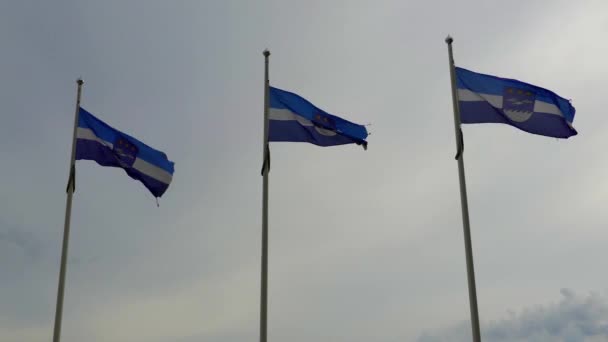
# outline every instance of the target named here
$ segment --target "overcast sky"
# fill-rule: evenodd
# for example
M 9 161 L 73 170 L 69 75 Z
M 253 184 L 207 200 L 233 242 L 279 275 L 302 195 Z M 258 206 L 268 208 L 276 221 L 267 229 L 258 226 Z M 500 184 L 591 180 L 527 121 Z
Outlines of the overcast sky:
M 176 163 L 173 182 L 157 208 L 151 193 L 121 170 L 101 167 L 91 161 L 78 161 L 62 334 L 64 342 L 214 342 L 258 340 L 263 86 L 263 49 L 271 49 L 270 76 L 272 85 L 300 94 L 327 111 L 370 127 L 369 150 L 353 145 L 323 148 L 308 144 L 273 143 L 270 196 L 269 341 L 430 342 L 466 341 L 470 333 L 468 298 L 445 35 L 454 35 L 455 64 L 475 71 L 523 80 L 552 90 L 574 102 L 578 135 L 566 141 L 532 135 L 504 125 L 465 125 L 465 159 L 483 341 L 605 341 L 608 337 L 608 274 L 605 270 L 608 239 L 608 159 L 606 155 L 608 120 L 604 109 L 608 76 L 608 1 L 593 1 L 147 1 L 0 1 L 0 161 L 0 340 L 4 342 L 39 342 L 51 340 L 56 295 L 77 77 L 84 78 L 82 106 L 106 122 L 163 151 Z

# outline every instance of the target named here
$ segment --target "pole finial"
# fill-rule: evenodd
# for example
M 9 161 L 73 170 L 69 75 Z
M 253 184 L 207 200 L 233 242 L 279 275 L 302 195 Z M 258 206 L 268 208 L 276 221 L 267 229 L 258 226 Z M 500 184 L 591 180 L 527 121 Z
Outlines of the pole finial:
M 263 54 L 265 57 L 269 57 L 270 55 L 270 51 L 267 49 L 266 48 L 263 52 Z
M 446 43 L 448 44 L 452 44 L 453 40 L 453 38 L 449 35 L 448 35 L 445 40 Z
M 81 84 L 82 86 L 84 82 L 82 78 L 78 78 L 76 82 L 80 87 Z

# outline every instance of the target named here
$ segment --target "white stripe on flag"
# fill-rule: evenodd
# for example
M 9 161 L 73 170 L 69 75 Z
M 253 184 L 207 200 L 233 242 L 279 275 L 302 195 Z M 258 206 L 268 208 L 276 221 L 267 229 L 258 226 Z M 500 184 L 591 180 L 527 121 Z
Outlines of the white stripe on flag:
M 494 107 L 498 108 L 502 108 L 503 102 L 503 97 L 499 95 L 483 94 L 473 92 L 467 89 L 462 89 L 458 88 L 458 95 L 459 101 L 465 102 L 484 101 L 488 102 Z
M 140 172 L 161 182 L 166 184 L 170 184 L 172 180 L 172 175 L 165 170 L 138 158 L 136 158 L 134 163 L 132 167 Z
M 303 117 L 298 115 L 287 109 L 269 108 L 269 120 L 282 121 L 298 121 L 301 125 L 306 126 L 313 126 L 311 121 Z
M 503 105 L 503 96 L 490 94 L 476 93 L 471 91 L 467 89 L 462 89 L 458 88 L 458 95 L 459 101 L 466 102 L 486 101 L 491 105 L 496 108 L 502 109 Z M 559 109 L 555 104 L 542 101 L 536 99 L 533 110 L 536 113 L 556 114 L 555 115 L 563 116 L 562 112 Z
M 544 113 L 551 114 L 555 114 L 561 116 L 563 116 L 562 112 L 559 109 L 555 104 L 545 102 L 536 100 L 534 106 L 534 112 Z
M 96 141 L 110 148 L 113 148 L 113 144 L 102 139 L 96 136 L 95 134 L 91 129 L 78 127 L 77 130 L 77 139 L 81 139 L 90 140 Z

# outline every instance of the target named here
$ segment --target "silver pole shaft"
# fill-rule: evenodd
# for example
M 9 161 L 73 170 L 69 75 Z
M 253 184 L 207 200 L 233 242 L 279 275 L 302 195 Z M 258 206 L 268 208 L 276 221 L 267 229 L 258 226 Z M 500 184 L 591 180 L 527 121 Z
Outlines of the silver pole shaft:
M 481 338 L 480 329 L 476 288 L 471 236 L 466 185 L 462 143 L 463 139 L 461 129 L 461 123 L 456 83 L 455 66 L 452 49 L 453 38 L 449 36 L 445 40 L 448 46 L 449 56 L 449 63 L 452 92 L 452 98 L 454 113 L 454 123 L 456 142 L 458 152 L 457 156 L 459 175 L 461 204 L 463 225 L 468 284 L 473 342 L 481 342 Z
M 267 342 L 267 314 L 268 260 L 268 182 L 269 164 L 268 133 L 269 125 L 268 121 L 269 113 L 269 60 L 270 52 L 266 49 L 263 53 L 265 60 L 264 102 L 264 118 L 263 153 L 263 167 L 262 171 L 263 177 L 263 194 L 262 217 L 262 244 L 261 267 L 261 286 L 260 309 L 260 342 Z
M 76 135 L 78 124 L 79 111 L 83 80 L 79 79 L 77 81 L 77 94 L 74 123 L 71 155 L 69 169 L 69 177 L 67 193 L 62 249 L 60 270 L 57 297 L 53 337 L 53 342 L 60 342 L 61 329 L 62 325 L 62 318 L 66 270 L 67 266 L 68 245 L 69 241 L 72 200 L 74 189 L 74 183 L 76 140 Z

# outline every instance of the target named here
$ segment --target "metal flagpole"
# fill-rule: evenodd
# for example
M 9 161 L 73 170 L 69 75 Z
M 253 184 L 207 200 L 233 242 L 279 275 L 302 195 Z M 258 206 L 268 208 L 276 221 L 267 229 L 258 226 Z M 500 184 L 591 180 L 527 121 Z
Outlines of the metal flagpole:
M 270 159 L 268 141 L 268 133 L 269 125 L 268 121 L 269 113 L 269 61 L 270 51 L 266 50 L 263 53 L 265 60 L 264 100 L 264 121 L 263 144 L 263 165 L 262 169 L 263 183 L 262 220 L 262 244 L 261 267 L 261 285 L 260 308 L 260 342 L 267 342 L 267 304 L 268 270 L 268 175 L 270 167 Z
M 82 79 L 77 79 L 77 94 L 74 123 L 71 154 L 69 172 L 69 177 L 67 189 L 66 209 L 65 214 L 64 228 L 60 270 L 57 297 L 56 309 L 54 325 L 53 342 L 60 342 L 62 318 L 66 268 L 70 227 L 72 200 L 75 187 L 75 162 L 76 140 L 76 134 L 77 130 L 81 96 L 83 81 Z
M 459 174 L 461 203 L 465 248 L 467 272 L 470 307 L 473 342 L 481 342 L 478 308 L 477 299 L 475 277 L 472 247 L 467 196 L 463 153 L 464 144 L 462 132 L 456 83 L 455 66 L 452 49 L 453 38 L 449 36 L 445 40 L 448 46 L 450 75 L 451 79 L 453 109 L 454 111 L 454 122 L 457 151 L 456 159 L 458 160 L 458 166 Z

